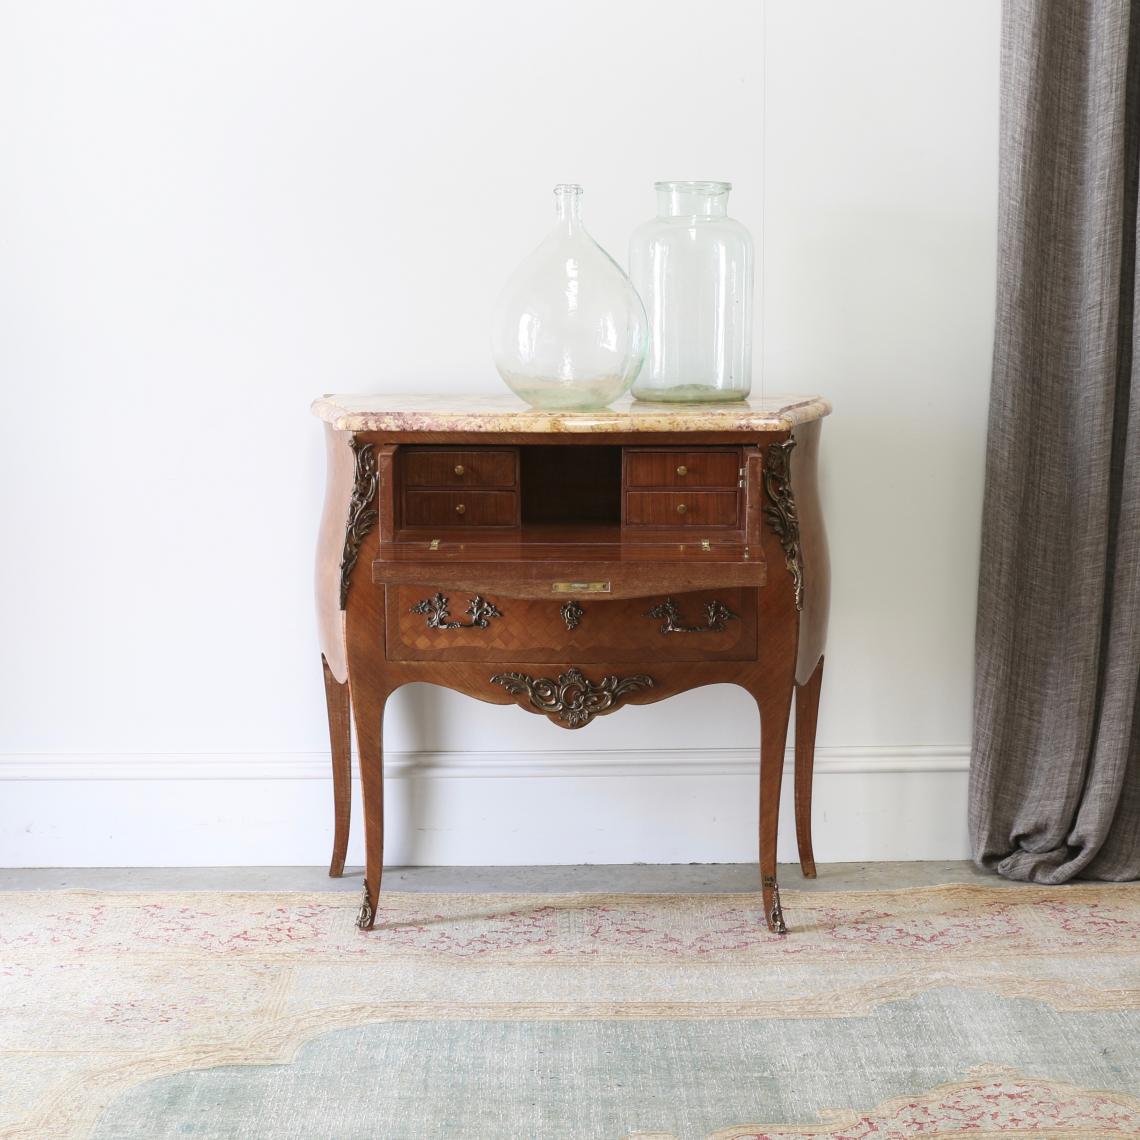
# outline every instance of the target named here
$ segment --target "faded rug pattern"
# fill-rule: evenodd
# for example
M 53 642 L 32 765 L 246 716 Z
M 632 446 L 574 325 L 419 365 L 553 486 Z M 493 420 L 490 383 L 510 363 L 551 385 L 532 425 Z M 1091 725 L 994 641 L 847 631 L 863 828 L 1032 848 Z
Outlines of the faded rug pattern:
M 780 939 L 760 925 L 758 895 L 384 895 L 376 932 L 355 930 L 355 896 L 254 893 L 135 894 L 80 891 L 0 894 L 0 1137 L 375 1137 L 416 1140 L 422 1137 L 724 1140 L 933 1136 L 1140 1137 L 1140 888 L 1130 884 L 1057 888 L 956 886 L 893 891 L 784 893 L 792 934 Z

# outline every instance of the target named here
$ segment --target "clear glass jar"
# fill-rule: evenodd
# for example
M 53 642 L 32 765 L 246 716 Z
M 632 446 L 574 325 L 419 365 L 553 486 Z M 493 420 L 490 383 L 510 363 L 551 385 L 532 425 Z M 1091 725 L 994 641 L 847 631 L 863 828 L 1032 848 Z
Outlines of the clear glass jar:
M 628 391 L 644 360 L 647 340 L 646 318 L 643 305 L 625 273 L 588 233 L 580 220 L 582 188 L 576 185 L 555 186 L 557 225 L 513 274 L 499 300 L 494 319 L 492 339 L 494 363 L 506 384 L 522 399 L 538 407 L 567 410 L 602 408 Z
M 630 242 L 630 275 L 645 307 L 649 323 L 649 349 L 647 359 L 633 387 L 633 395 L 641 400 L 676 402 L 712 402 L 742 400 L 751 389 L 751 342 L 753 279 L 753 244 L 746 228 L 726 215 L 731 184 L 725 182 L 677 181 L 656 183 L 658 216 L 635 230 Z

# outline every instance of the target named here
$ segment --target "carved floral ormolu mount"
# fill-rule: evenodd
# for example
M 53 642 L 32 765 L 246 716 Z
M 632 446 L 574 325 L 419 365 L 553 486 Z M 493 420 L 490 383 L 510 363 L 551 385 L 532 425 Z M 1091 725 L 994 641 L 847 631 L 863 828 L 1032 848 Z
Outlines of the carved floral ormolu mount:
M 730 611 L 727 606 L 715 599 L 705 605 L 705 625 L 686 625 L 681 619 L 679 608 L 673 598 L 667 598 L 666 601 L 648 611 L 645 616 L 656 619 L 664 619 L 660 630 L 661 634 L 686 633 L 719 632 L 725 629 L 727 621 L 737 619 L 738 615 Z
M 380 483 L 373 443 L 360 443 L 355 435 L 348 442 L 354 453 L 354 482 L 349 505 L 344 544 L 340 566 L 339 609 L 346 610 L 351 575 L 364 539 L 377 522 L 378 512 L 372 507 Z
M 468 628 L 487 629 L 490 618 L 503 616 L 494 604 L 477 595 L 471 599 L 465 612 L 472 620 L 465 622 L 451 619 L 448 600 L 442 593 L 437 593 L 434 597 L 422 600 L 411 607 L 409 613 L 425 614 L 428 628 L 450 630 Z
M 578 668 L 571 667 L 556 679 L 540 678 L 517 672 L 497 673 L 490 678 L 492 683 L 501 684 L 510 694 L 526 697 L 532 709 L 558 719 L 567 728 L 580 728 L 597 716 L 613 710 L 627 693 L 654 685 L 652 678 L 643 674 L 620 679 L 615 675 L 606 676 L 598 683 L 588 680 Z
M 799 524 L 790 478 L 790 454 L 795 445 L 795 438 L 789 437 L 786 441 L 769 444 L 764 461 L 764 488 L 771 505 L 764 508 L 764 513 L 768 518 L 785 555 L 785 565 L 792 576 L 796 610 L 803 610 L 804 576 Z

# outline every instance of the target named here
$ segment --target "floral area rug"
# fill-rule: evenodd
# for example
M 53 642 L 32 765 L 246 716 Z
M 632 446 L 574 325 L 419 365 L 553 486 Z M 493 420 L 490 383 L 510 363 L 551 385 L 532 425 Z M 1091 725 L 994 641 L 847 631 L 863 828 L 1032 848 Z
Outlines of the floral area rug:
M 375 932 L 355 930 L 356 894 L 41 892 L 0 894 L 0 1136 L 30 1138 L 294 1138 L 644 1140 L 893 1140 L 905 1137 L 1140 1137 L 1140 885 L 1082 885 L 1063 888 L 957 886 L 874 892 L 785 892 L 788 937 L 767 934 L 755 895 L 487 895 L 386 893 Z

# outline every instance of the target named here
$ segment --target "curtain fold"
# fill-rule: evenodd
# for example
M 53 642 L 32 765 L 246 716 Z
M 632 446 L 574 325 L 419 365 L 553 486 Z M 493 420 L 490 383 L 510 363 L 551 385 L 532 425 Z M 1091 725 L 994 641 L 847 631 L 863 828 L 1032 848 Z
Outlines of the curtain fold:
M 1009 878 L 1057 884 L 1075 877 L 1120 880 L 1140 877 L 1140 353 L 1136 343 L 1138 170 L 1140 166 L 1140 1 L 1083 0 L 1079 4 L 1008 0 L 1003 4 L 997 321 L 990 409 L 976 644 L 975 724 L 970 783 L 970 829 L 975 860 Z

